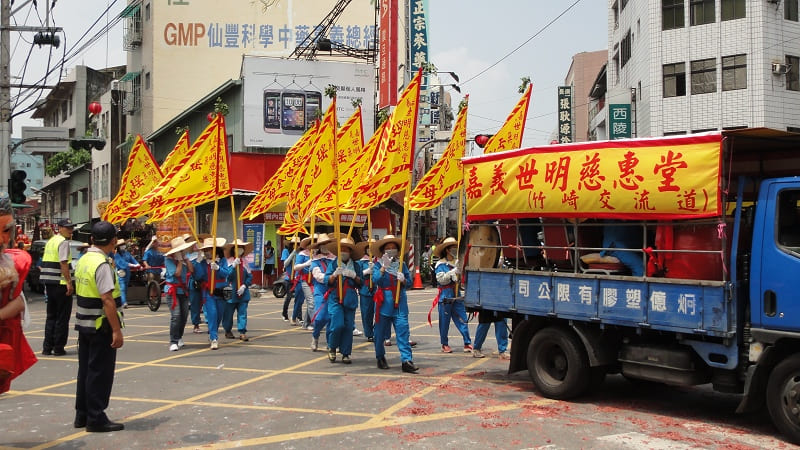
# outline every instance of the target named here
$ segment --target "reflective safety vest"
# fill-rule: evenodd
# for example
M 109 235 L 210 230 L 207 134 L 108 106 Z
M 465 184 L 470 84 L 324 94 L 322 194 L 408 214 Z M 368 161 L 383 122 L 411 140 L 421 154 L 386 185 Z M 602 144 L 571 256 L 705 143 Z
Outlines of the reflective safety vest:
M 104 316 L 103 306 L 100 293 L 96 284 L 96 271 L 104 264 L 110 264 L 106 256 L 100 252 L 89 251 L 78 260 L 75 275 L 77 303 L 75 329 L 81 332 L 94 333 L 99 329 L 102 324 Z M 118 278 L 112 267 L 110 267 L 114 282 L 114 287 L 112 294 L 118 309 L 121 305 L 121 293 Z M 118 312 L 121 321 L 121 311 Z
M 61 234 L 57 234 L 48 240 L 45 246 L 43 254 L 40 275 L 40 279 L 41 283 L 50 285 L 57 284 L 66 285 L 66 280 L 62 277 L 58 248 L 65 239 Z

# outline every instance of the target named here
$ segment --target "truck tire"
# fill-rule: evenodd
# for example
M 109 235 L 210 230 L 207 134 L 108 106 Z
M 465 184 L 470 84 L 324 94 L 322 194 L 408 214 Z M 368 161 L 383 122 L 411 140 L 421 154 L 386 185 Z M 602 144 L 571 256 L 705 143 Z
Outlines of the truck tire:
M 794 444 L 800 444 L 800 354 L 795 354 L 778 364 L 771 372 L 767 385 L 766 402 L 769 413 L 775 426 Z
M 556 399 L 569 399 L 583 394 L 589 386 L 592 376 L 588 361 L 588 357 L 580 340 L 574 333 L 559 327 L 548 327 L 535 334 L 528 347 L 527 360 L 529 373 L 533 382 L 541 393 L 546 397 Z

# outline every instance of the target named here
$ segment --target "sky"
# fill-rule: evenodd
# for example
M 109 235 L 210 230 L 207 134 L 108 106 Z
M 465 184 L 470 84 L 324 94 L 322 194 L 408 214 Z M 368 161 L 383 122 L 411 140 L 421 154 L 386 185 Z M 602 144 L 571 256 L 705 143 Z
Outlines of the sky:
M 540 0 L 429 0 L 429 44 L 430 60 L 439 70 L 455 72 L 460 77 L 462 94 L 450 90 L 455 107 L 463 94 L 470 94 L 468 125 L 470 135 L 496 132 L 521 96 L 517 91 L 521 77 L 528 76 L 532 80 L 533 90 L 523 142 L 523 146 L 547 144 L 557 125 L 557 105 L 556 88 L 563 83 L 573 55 L 585 51 L 605 50 L 607 46 L 607 2 L 595 0 L 544 1 Z M 68 52 L 90 27 L 89 38 L 124 8 L 126 0 L 58 0 L 51 14 L 51 25 L 63 27 Z M 63 56 L 64 42 L 56 49 L 32 45 L 33 33 L 12 33 L 12 83 L 38 83 L 47 71 L 49 56 L 52 64 Z M 122 47 L 122 21 L 105 36 L 71 60 L 67 67 L 83 64 L 96 68 L 125 64 L 126 54 Z M 22 7 L 24 0 L 16 0 L 14 8 L 19 8 L 11 24 L 40 25 L 45 19 L 45 0 L 38 0 L 38 17 L 31 3 Z M 21 126 L 42 126 L 40 121 L 28 119 L 29 113 L 14 117 L 12 135 L 19 138 Z M 91 29 L 93 22 L 110 6 L 109 12 Z M 56 84 L 58 71 L 47 79 L 47 84 Z M 36 99 L 37 93 L 13 110 L 20 111 L 22 106 Z M 520 49 L 505 57 L 521 44 Z

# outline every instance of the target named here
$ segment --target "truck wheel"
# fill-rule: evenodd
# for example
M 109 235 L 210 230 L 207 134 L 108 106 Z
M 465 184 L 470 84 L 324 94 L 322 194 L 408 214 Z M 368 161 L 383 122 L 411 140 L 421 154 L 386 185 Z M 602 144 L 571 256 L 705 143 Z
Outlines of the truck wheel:
M 769 413 L 775 426 L 794 444 L 800 444 L 800 354 L 795 354 L 777 365 L 772 371 L 768 380 L 766 401 Z
M 558 327 L 548 327 L 535 334 L 528 347 L 527 360 L 528 370 L 533 382 L 537 388 L 545 397 L 557 399 L 566 399 L 575 397 L 583 393 L 588 387 L 592 378 L 587 356 L 581 342 L 575 334 Z
M 160 306 L 161 302 L 161 296 L 160 285 L 155 281 L 149 281 L 147 285 L 147 304 L 149 309 L 154 312 L 158 310 Z

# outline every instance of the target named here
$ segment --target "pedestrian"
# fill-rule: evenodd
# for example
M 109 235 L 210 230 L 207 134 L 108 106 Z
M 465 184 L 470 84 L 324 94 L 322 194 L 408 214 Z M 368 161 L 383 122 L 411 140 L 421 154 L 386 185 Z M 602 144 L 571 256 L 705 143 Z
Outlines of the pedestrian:
M 372 247 L 375 242 L 374 238 L 357 243 L 353 252 L 356 256 L 361 255 L 358 261 L 357 259 L 358 267 L 357 271 L 360 271 L 362 279 L 365 280 L 358 291 L 359 295 L 360 312 L 363 330 L 368 342 L 374 342 L 374 328 L 375 310 L 374 297 L 375 287 L 371 275 L 374 264 Z
M 264 261 L 264 268 L 262 275 L 266 281 L 262 280 L 262 284 L 268 287 L 272 287 L 273 283 L 273 274 L 275 263 L 275 250 L 272 245 L 271 241 L 267 240 L 265 244 L 263 253 Z
M 456 258 L 458 247 L 456 238 L 448 237 L 436 246 L 435 255 L 439 258 L 434 272 L 438 286 L 438 293 L 433 302 L 432 309 L 438 305 L 439 319 L 439 327 L 441 351 L 445 353 L 452 353 L 448 336 L 451 319 L 455 324 L 463 339 L 465 353 L 470 353 L 473 349 L 471 341 L 463 298 L 457 298 L 456 287 L 460 280 L 460 267 Z
M 123 347 L 122 321 L 121 304 L 121 286 L 111 264 L 111 256 L 116 245 L 116 227 L 109 222 L 99 221 L 92 226 L 91 235 L 93 245 L 79 261 L 75 273 L 77 301 L 76 323 L 75 328 L 78 332 L 78 368 L 74 425 L 76 429 L 85 427 L 87 432 L 112 432 L 124 429 L 124 424 L 110 421 L 104 411 L 108 406 L 113 383 L 117 349 Z
M 473 357 L 478 358 L 486 357 L 482 350 L 482 346 L 487 336 L 491 324 L 494 323 L 495 329 L 495 336 L 498 347 L 498 354 L 500 359 L 508 360 L 510 357 L 507 352 L 508 344 L 508 331 L 506 319 L 502 318 L 498 319 L 494 317 L 490 317 L 484 318 L 484 314 L 479 314 L 479 323 L 476 330 L 473 353 Z
M 324 279 L 329 288 L 324 296 L 327 297 L 327 307 L 330 318 L 329 326 L 328 356 L 331 363 L 335 362 L 337 350 L 342 354 L 342 363 L 351 365 L 351 359 L 355 313 L 359 305 L 358 290 L 363 285 L 363 275 L 360 269 L 360 265 L 354 262 L 351 257 L 356 244 L 348 237 L 344 237 L 338 242 L 341 249 L 338 260 L 334 259 L 327 268 Z
M 375 336 L 379 338 L 387 334 L 386 329 L 394 325 L 397 340 L 397 344 L 401 357 L 403 372 L 414 373 L 419 369 L 413 362 L 408 319 L 408 308 L 406 290 L 406 281 L 410 279 L 410 273 L 404 262 L 401 268 L 398 258 L 401 240 L 393 235 L 387 235 L 374 244 L 380 257 L 375 263 L 372 270 L 372 279 L 376 288 L 375 297 L 375 307 L 378 312 L 376 316 Z M 383 339 L 375 339 L 375 349 L 378 369 L 390 369 L 386 360 L 384 343 Z
M 40 280 L 45 286 L 47 300 L 46 317 L 42 355 L 50 355 L 61 356 L 66 354 L 65 347 L 68 337 L 69 321 L 72 309 L 72 295 L 74 291 L 70 262 L 71 258 L 69 244 L 75 225 L 68 219 L 60 219 L 58 223 L 58 233 L 48 240 L 43 253 Z
M 210 349 L 218 350 L 218 330 L 225 307 L 225 287 L 228 287 L 227 277 L 231 270 L 224 255 L 224 248 L 226 240 L 222 238 L 206 238 L 200 249 L 203 253 L 203 259 L 193 274 L 194 279 L 199 282 L 205 301 L 205 309 L 209 330 Z
M 283 277 L 283 281 L 286 285 L 286 292 L 282 310 L 282 317 L 285 322 L 289 322 L 288 309 L 292 299 L 295 299 L 295 304 L 293 310 L 291 322 L 294 326 L 299 316 L 299 311 L 297 297 L 295 294 L 295 282 L 291 275 L 294 259 L 296 255 L 296 246 L 300 239 L 296 236 L 293 237 L 285 243 L 281 257 L 282 266 L 284 270 Z M 288 248 L 290 246 L 294 247 L 290 253 Z
M 141 266 L 138 262 L 127 250 L 127 242 L 123 239 L 119 239 L 117 243 L 116 252 L 114 255 L 114 262 L 119 279 L 121 292 L 122 308 L 126 309 L 128 307 L 127 300 L 127 286 L 130 279 L 131 270 L 141 268 Z
M 165 255 L 160 251 L 158 243 L 158 237 L 154 234 L 146 248 L 142 258 L 144 266 L 148 275 L 148 279 L 152 279 L 157 281 L 161 279 L 161 273 L 165 263 Z M 183 239 L 186 240 L 185 236 Z
M 0 395 L 10 389 L 11 381 L 19 376 L 37 362 L 37 358 L 28 343 L 23 333 L 22 326 L 22 318 L 26 307 L 22 291 L 26 277 L 32 263 L 31 256 L 27 251 L 9 248 L 14 238 L 14 221 L 12 205 L 8 195 L 4 191 L 0 196 L 0 263 Z
M 237 321 L 237 328 L 240 340 L 246 342 L 250 340 L 247 336 L 247 310 L 251 295 L 249 289 L 253 277 L 250 268 L 243 262 L 243 258 L 252 252 L 253 246 L 252 242 L 245 242 L 238 239 L 229 245 L 236 256 L 231 262 L 231 269 L 227 277 L 227 281 L 233 288 L 232 295 L 226 300 L 225 311 L 222 322 L 223 327 L 227 338 L 232 338 L 233 316 L 235 310 Z
M 295 257 L 294 271 L 298 288 L 296 292 L 296 299 L 301 293 L 304 304 L 303 312 L 301 312 L 303 319 L 300 325 L 312 330 L 313 328 L 311 321 L 314 307 L 310 276 L 311 254 L 309 247 L 312 241 L 317 238 L 317 234 L 302 239 L 299 244 L 300 250 Z
M 319 337 L 323 328 L 326 330 L 326 343 L 330 345 L 330 329 L 329 324 L 330 320 L 325 295 L 328 289 L 325 280 L 325 276 L 327 269 L 331 262 L 327 246 L 332 240 L 327 234 L 323 233 L 318 235 L 316 242 L 310 243 L 309 248 L 313 251 L 313 256 L 310 267 L 313 286 L 313 300 L 314 310 L 310 321 L 313 325 L 312 332 L 311 351 L 317 351 Z
M 184 346 L 183 335 L 189 313 L 189 284 L 194 267 L 187 256 L 186 251 L 195 244 L 191 242 L 187 243 L 183 237 L 175 237 L 170 242 L 170 250 L 164 255 L 165 281 L 164 290 L 166 299 L 170 305 L 170 340 L 169 351 L 177 351 Z

